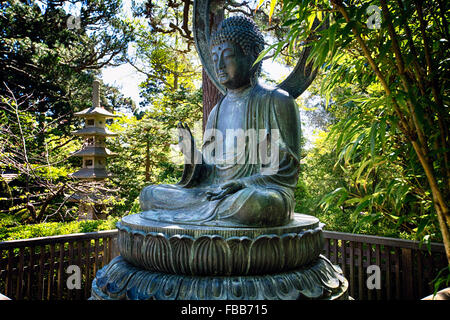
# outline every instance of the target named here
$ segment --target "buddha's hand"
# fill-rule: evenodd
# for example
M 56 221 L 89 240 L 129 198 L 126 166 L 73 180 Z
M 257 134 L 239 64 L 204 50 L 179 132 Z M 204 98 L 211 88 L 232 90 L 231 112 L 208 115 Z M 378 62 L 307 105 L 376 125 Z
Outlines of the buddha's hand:
M 231 181 L 224 184 L 220 186 L 220 190 L 216 191 L 208 191 L 206 194 L 207 200 L 211 201 L 215 200 L 219 200 L 230 194 L 232 194 L 246 187 L 244 183 L 240 181 L 236 180 L 235 181 Z
M 195 152 L 195 141 L 189 127 L 186 123 L 179 122 L 177 125 L 177 128 L 179 136 L 178 144 L 184 156 L 187 157 L 187 160 L 192 160 Z M 194 162 L 189 162 L 192 163 Z

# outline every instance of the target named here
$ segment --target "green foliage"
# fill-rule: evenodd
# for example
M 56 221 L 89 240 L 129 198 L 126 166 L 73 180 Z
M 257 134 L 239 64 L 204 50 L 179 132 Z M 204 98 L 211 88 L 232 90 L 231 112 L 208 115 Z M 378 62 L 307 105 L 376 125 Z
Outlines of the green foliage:
M 306 152 L 306 156 L 302 162 L 301 174 L 295 195 L 297 204 L 295 211 L 316 216 L 325 224 L 325 229 L 342 232 L 367 234 L 408 239 L 416 239 L 415 233 L 408 232 L 399 227 L 397 220 L 390 220 L 378 215 L 376 209 L 369 213 L 363 209 L 361 203 L 371 208 L 375 206 L 374 204 L 369 205 L 367 200 L 372 193 L 365 193 L 363 188 L 357 188 L 352 176 L 352 170 L 336 164 L 340 156 L 334 147 L 336 141 L 330 138 L 328 132 L 321 131 L 317 134 L 314 147 Z M 356 193 L 350 195 L 349 190 Z M 362 195 L 356 194 L 361 191 Z
M 436 277 L 432 282 L 434 287 L 434 294 L 435 296 L 437 292 L 442 289 L 448 288 L 450 284 L 450 265 L 440 270 Z
M 427 190 L 422 186 L 427 182 L 411 147 L 392 124 L 392 116 L 385 116 L 382 110 L 375 104 L 371 104 L 372 97 L 366 97 L 362 93 L 359 99 L 352 96 L 340 100 L 340 96 L 334 95 L 335 99 L 334 103 L 349 106 L 345 117 L 331 127 L 328 139 L 334 142 L 335 147 L 338 152 L 334 166 L 340 168 L 346 178 L 344 184 L 323 199 L 323 208 L 327 209 L 333 201 L 337 206 L 352 207 L 352 216 L 359 216 L 359 223 L 374 223 L 382 219 L 386 219 L 393 223 L 393 227 L 401 229 L 420 238 L 436 233 L 438 226 L 431 219 L 432 203 Z
M 45 1 L 45 5 L 39 1 L 15 1 L 1 2 L 0 11 L 2 18 L 0 22 L 2 54 L 0 60 L 0 95 L 5 96 L 9 94 L 4 84 L 10 88 L 16 97 L 30 95 L 35 103 L 30 106 L 30 111 L 42 113 L 48 112 L 46 115 L 58 120 L 58 130 L 69 133 L 64 122 L 70 120 L 74 111 L 78 111 L 89 106 L 91 98 L 91 85 L 95 71 L 106 65 L 120 61 L 132 37 L 131 27 L 118 16 L 122 1 L 103 0 L 99 1 L 70 1 L 73 6 L 80 5 L 81 11 L 79 28 L 67 28 L 70 15 L 67 11 L 69 1 Z
M 139 22 L 135 22 L 136 56 L 128 61 L 147 77 L 140 85 L 142 101 L 139 110 L 135 109 L 133 115 L 126 115 L 116 120 L 109 128 L 120 134 L 110 141 L 110 149 L 119 155 L 109 161 L 109 168 L 115 175 L 111 182 L 119 189 L 119 196 L 123 200 L 114 210 L 122 215 L 133 212 L 138 212 L 139 208 L 138 197 L 142 188 L 149 184 L 176 183 L 181 176 L 183 167 L 178 160 L 180 153 L 173 150 L 173 146 L 178 143 L 178 134 L 175 129 L 179 121 L 184 122 L 194 129 L 194 125 L 202 120 L 202 91 L 198 87 L 200 76 L 199 70 L 193 61 L 193 57 L 183 41 L 179 41 L 177 34 L 156 32 L 154 28 Z M 175 10 L 173 14 L 177 16 L 181 13 Z M 162 18 L 168 18 L 158 11 Z M 197 140 L 201 141 L 201 136 L 197 135 Z M 152 18 L 157 20 L 156 16 Z
M 445 110 L 447 103 L 448 61 L 448 14 L 443 3 L 437 5 L 430 1 L 413 2 L 404 0 L 394 2 L 378 1 L 349 2 L 344 4 L 340 1 L 297 1 L 285 0 L 281 16 L 285 27 L 289 27 L 286 39 L 273 46 L 276 55 L 284 50 L 296 51 L 305 44 L 311 48 L 309 60 L 315 68 L 320 68 L 322 75 L 320 88 L 314 93 L 321 96 L 335 121 L 327 128 L 331 160 L 328 167 L 339 180 L 336 186 L 330 185 L 330 191 L 320 199 L 321 208 L 336 213 L 336 207 L 347 214 L 355 232 L 364 226 L 384 224 L 397 228 L 412 238 L 439 240 L 445 238 L 444 243 L 449 246 L 449 223 L 448 200 L 450 196 L 449 183 L 449 135 L 450 116 Z M 381 24 L 373 29 L 367 22 L 370 14 L 366 11 L 371 4 L 381 8 Z M 437 216 L 444 221 L 443 227 L 439 227 Z
M 169 183 L 176 183 L 182 175 L 182 165 L 178 163 L 174 157 L 178 154 L 171 146 L 177 144 L 177 133 L 175 129 L 178 121 L 187 122 L 192 128 L 195 121 L 201 120 L 201 96 L 198 91 L 189 92 L 182 88 L 174 92 L 168 92 L 158 101 L 154 100 L 153 110 L 145 113 L 139 121 L 136 116 L 124 116 L 116 120 L 109 128 L 120 134 L 110 142 L 111 151 L 117 152 L 117 156 L 109 160 L 109 168 L 114 174 L 113 183 L 120 188 L 121 196 L 125 201 L 118 211 L 128 211 L 136 201 L 143 187 L 150 184 Z
M 115 229 L 115 225 L 119 218 L 108 217 L 108 219 L 104 220 L 73 221 L 71 222 L 51 222 L 27 225 L 7 226 L 0 224 L 0 241 L 17 240 L 38 237 L 42 237 L 78 233 L 82 233 Z
M 50 221 L 71 221 L 78 211 L 76 203 L 68 202 L 68 196 L 82 185 L 67 176 L 81 166 L 80 158 L 70 157 L 71 153 L 81 148 L 82 141 L 70 133 L 81 125 L 78 120 L 73 118 L 73 113 L 91 105 L 92 83 L 93 77 L 104 66 L 127 61 L 127 46 L 132 39 L 136 39 L 136 57 L 145 63 L 144 72 L 148 79 L 141 85 L 144 103 L 139 113 L 118 120 L 110 128 L 120 134 L 118 138 L 110 141 L 110 148 L 120 155 L 110 161 L 110 170 L 117 175 L 104 186 L 117 191 L 116 196 L 109 199 L 108 214 L 119 216 L 139 210 L 137 198 L 141 189 L 148 183 L 176 182 L 181 174 L 181 166 L 174 163 L 169 154 L 170 143 L 174 143 L 171 130 L 179 120 L 192 125 L 201 118 L 201 90 L 195 90 L 194 82 L 199 80 L 199 72 L 192 63 L 192 56 L 187 52 L 183 53 L 183 43 L 171 35 L 157 35 L 147 26 L 132 20 L 124 20 L 120 15 L 121 1 L 92 1 L 48 1 L 44 4 L 37 1 L 26 2 L 14 1 L 0 4 L 2 37 L 0 42 L 5 50 L 0 60 L 1 79 L 0 138 L 1 143 L 0 170 L 8 170 L 18 174 L 16 178 L 8 184 L 2 180 L 0 194 L 5 223 L 10 224 Z M 137 112 L 136 108 L 114 88 L 103 85 L 101 93 L 101 106 Z M 80 28 L 67 28 L 69 16 L 81 8 Z
M 0 131 L 0 139 L 3 143 L 0 158 L 0 171 L 6 170 L 17 175 L 15 179 L 8 183 L 2 183 L 2 193 L 5 197 L 1 212 L 6 212 L 12 215 L 17 219 L 24 222 L 38 222 L 57 210 L 65 211 L 69 208 L 61 203 L 63 199 L 63 188 L 69 181 L 68 174 L 74 171 L 70 161 L 65 161 L 71 153 L 82 145 L 70 138 L 62 137 L 56 134 L 58 124 L 53 118 L 42 115 L 37 116 L 27 109 L 29 100 L 18 101 L 13 97 L 2 97 L 0 113 L 10 118 Z
M 92 80 L 101 67 L 120 62 L 132 37 L 132 25 L 125 21 L 119 16 L 121 1 L 103 1 L 69 1 L 52 1 L 9 1 L 0 3 L 0 28 L 1 32 L 0 45 L 2 52 L 0 59 L 0 172 L 7 171 L 18 175 L 6 187 L 2 182 L 1 197 L 6 196 L 5 205 L 0 208 L 1 212 L 7 212 L 23 223 L 46 221 L 71 220 L 68 216 L 76 210 L 73 203 L 68 203 L 63 192 L 73 193 L 75 182 L 67 176 L 80 166 L 80 160 L 69 155 L 81 147 L 81 141 L 72 136 L 71 131 L 79 127 L 79 121 L 74 119 L 73 113 L 91 106 Z M 130 105 L 115 88 L 105 86 L 101 97 L 103 106 L 119 108 Z M 68 28 L 69 7 L 78 7 L 81 13 L 79 28 Z

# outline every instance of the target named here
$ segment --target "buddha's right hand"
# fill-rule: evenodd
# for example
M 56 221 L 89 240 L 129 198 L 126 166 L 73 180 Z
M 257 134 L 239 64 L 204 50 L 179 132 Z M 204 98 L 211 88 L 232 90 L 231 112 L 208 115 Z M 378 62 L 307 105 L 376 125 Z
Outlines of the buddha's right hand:
M 178 122 L 177 126 L 179 137 L 178 145 L 179 145 L 181 151 L 185 157 L 185 160 L 189 162 L 188 163 L 192 164 L 195 162 L 193 161 L 195 154 L 195 141 L 189 127 L 186 123 Z
M 234 180 L 229 182 L 228 182 L 220 186 L 220 190 L 216 191 L 210 191 L 206 192 L 206 199 L 210 201 L 219 200 L 242 189 L 246 187 L 246 186 L 242 181 L 238 180 Z

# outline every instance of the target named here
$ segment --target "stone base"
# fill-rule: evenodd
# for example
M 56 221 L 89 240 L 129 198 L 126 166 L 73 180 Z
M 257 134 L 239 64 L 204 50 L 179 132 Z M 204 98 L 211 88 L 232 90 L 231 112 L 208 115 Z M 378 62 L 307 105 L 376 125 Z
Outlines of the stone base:
M 294 270 L 275 274 L 236 276 L 200 276 L 172 274 L 150 271 L 134 266 L 119 256 L 114 259 L 106 266 L 98 271 L 97 275 L 92 284 L 92 293 L 91 300 L 216 300 L 285 300 L 308 299 L 343 300 L 348 298 L 348 283 L 339 267 L 335 266 L 321 254 L 317 259 L 309 264 Z

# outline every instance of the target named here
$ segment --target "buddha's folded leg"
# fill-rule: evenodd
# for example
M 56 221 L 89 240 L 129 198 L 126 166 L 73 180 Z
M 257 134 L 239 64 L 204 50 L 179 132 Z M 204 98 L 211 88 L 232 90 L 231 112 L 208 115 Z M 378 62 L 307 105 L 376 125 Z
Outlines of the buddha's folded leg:
M 254 227 L 258 227 L 282 225 L 289 222 L 290 217 L 292 213 L 292 205 L 288 202 L 292 201 L 287 195 L 279 190 L 257 186 L 251 186 L 243 189 L 228 197 L 217 206 L 217 215 L 220 219 L 224 219 L 236 223 Z
M 143 189 L 140 196 L 141 216 L 147 219 L 171 223 L 199 223 L 203 221 L 211 219 L 217 202 L 212 203 L 206 199 L 206 192 L 212 190 L 209 188 L 185 188 L 178 185 L 151 185 Z
M 289 194 L 282 190 L 274 188 L 268 188 L 261 186 L 253 186 L 247 187 L 221 200 L 207 201 L 206 192 L 213 189 L 191 188 L 186 188 L 176 185 L 152 185 L 144 188 L 140 195 L 140 203 L 143 217 L 153 220 L 182 223 L 191 223 L 195 222 L 206 225 L 241 225 L 253 227 L 260 227 L 282 225 L 289 222 L 293 207 L 292 203 L 293 199 Z
M 206 201 L 204 195 L 207 190 L 201 189 L 188 189 L 175 185 L 160 185 L 150 185 L 142 189 L 139 200 L 142 212 L 153 209 L 171 209 L 175 210 L 183 208 L 199 201 Z

